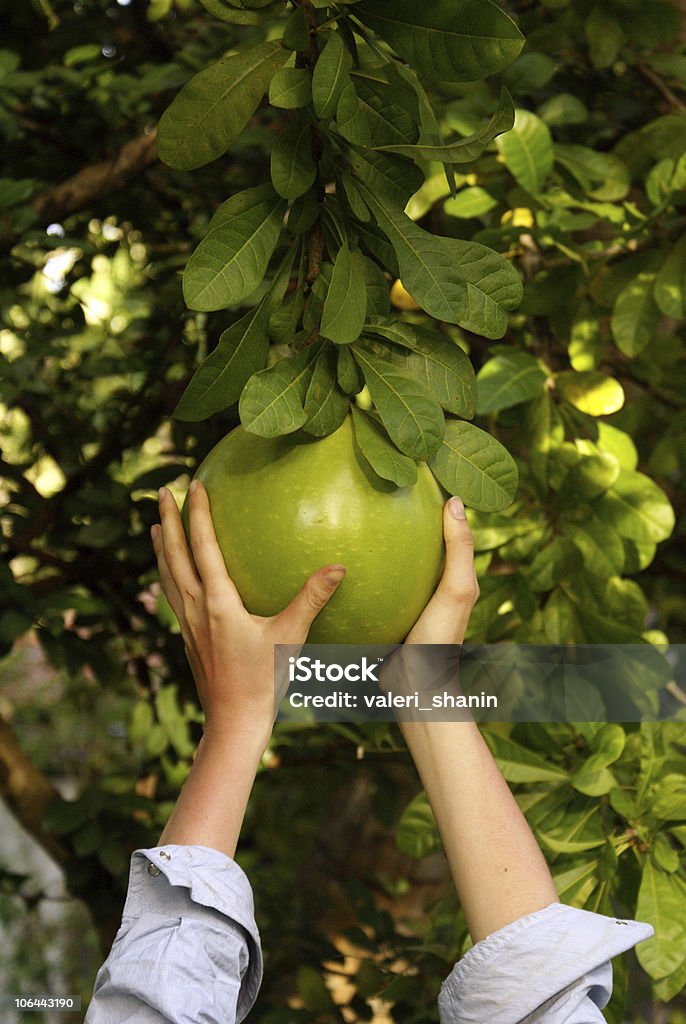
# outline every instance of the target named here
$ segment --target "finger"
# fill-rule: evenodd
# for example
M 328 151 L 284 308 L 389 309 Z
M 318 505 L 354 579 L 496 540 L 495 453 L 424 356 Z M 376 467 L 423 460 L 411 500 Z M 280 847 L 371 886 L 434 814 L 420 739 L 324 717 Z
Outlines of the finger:
M 471 612 L 478 595 L 478 584 L 474 566 L 473 538 L 467 521 L 463 504 L 459 498 L 453 497 L 444 506 L 443 526 L 446 549 L 446 558 L 443 574 L 435 593 L 408 637 L 409 642 L 444 644 L 462 643 Z
M 183 603 L 177 588 L 171 576 L 164 554 L 161 532 L 161 527 L 156 524 L 151 529 L 151 535 L 153 543 L 153 548 L 156 556 L 161 585 L 169 604 L 180 623 L 183 612 Z
M 227 597 L 243 606 L 240 596 L 227 571 L 223 556 L 218 544 L 212 519 L 208 495 L 206 490 L 200 481 L 194 480 L 189 489 L 191 547 L 194 561 L 203 584 L 209 595 Z
M 190 550 L 187 543 L 179 511 L 173 496 L 166 487 L 161 487 L 159 494 L 159 504 L 163 552 L 169 572 L 178 592 L 185 603 L 187 597 L 194 601 L 198 599 L 200 588 L 200 580 L 191 556 Z
M 277 617 L 286 634 L 290 639 L 283 641 L 294 643 L 303 641 L 316 616 L 325 606 L 345 576 L 347 570 L 342 565 L 329 565 L 312 574 L 290 604 Z

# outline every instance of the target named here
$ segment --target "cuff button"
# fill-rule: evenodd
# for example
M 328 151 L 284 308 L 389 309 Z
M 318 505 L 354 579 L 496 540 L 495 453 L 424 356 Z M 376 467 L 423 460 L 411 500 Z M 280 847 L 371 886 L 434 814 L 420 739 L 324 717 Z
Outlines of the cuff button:
M 157 876 L 161 874 L 161 870 L 154 863 L 150 862 L 147 868 L 148 874 L 152 876 Z

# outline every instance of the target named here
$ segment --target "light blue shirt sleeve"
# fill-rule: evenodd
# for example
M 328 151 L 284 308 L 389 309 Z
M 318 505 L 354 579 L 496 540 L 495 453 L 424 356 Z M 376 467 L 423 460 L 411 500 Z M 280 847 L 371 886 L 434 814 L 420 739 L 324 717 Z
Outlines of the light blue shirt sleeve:
M 85 1024 L 229 1024 L 243 1021 L 255 1000 L 262 978 L 262 958 L 250 884 L 242 869 L 223 853 L 206 847 L 169 845 L 135 852 L 131 859 L 129 886 L 121 924 L 109 955 L 97 974 L 93 996 L 85 1018 Z
M 556 903 L 514 921 L 473 946 L 455 966 L 443 985 L 439 997 L 440 1024 L 596 1024 L 605 1022 L 601 1010 L 609 1001 L 612 991 L 612 970 L 610 959 L 653 935 L 652 926 L 640 922 L 617 919 Z
M 234 861 L 215 850 L 203 847 L 170 845 L 136 852 L 132 855 L 129 886 L 122 922 L 109 955 L 99 972 L 84 1024 L 241 1024 L 255 1001 L 262 977 L 262 958 L 249 880 Z M 610 959 L 654 934 L 651 926 L 634 921 L 621 920 L 553 903 L 546 908 L 516 920 L 473 946 L 455 966 L 439 992 L 440 1024 L 603 1024 L 602 1011 L 613 990 Z

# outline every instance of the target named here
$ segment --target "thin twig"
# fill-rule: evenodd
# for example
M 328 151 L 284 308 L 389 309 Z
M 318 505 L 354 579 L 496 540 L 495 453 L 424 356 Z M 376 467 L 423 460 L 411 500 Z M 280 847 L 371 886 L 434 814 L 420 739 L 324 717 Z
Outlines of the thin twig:
M 639 62 L 637 67 L 641 75 L 652 84 L 668 103 L 675 109 L 686 113 L 686 103 L 679 99 L 661 77 L 643 63 Z

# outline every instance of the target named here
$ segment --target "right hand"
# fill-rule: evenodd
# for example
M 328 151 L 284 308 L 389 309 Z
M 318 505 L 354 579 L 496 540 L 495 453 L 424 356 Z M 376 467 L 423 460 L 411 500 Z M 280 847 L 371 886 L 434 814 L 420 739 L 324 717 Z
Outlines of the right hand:
M 472 535 L 467 521 L 463 503 L 458 497 L 452 497 L 445 504 L 443 512 L 443 524 L 446 553 L 445 565 L 442 577 L 434 594 L 405 640 L 408 644 L 459 644 L 463 642 L 472 610 L 479 596 L 479 587 L 474 566 L 474 548 Z

